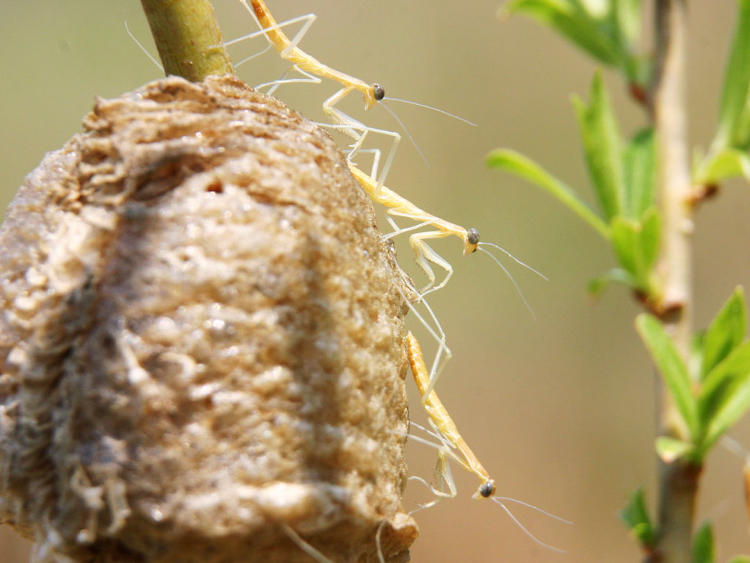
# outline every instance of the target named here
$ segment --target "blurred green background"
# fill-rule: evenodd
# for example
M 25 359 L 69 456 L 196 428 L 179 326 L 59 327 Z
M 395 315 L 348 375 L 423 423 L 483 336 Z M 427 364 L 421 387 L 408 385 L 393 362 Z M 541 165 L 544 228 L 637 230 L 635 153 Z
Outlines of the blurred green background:
M 638 308 L 624 289 L 614 288 L 597 301 L 586 295 L 587 281 L 614 265 L 607 247 L 588 227 L 546 195 L 525 183 L 484 168 L 484 155 L 497 146 L 513 147 L 538 160 L 591 200 L 569 95 L 586 95 L 594 67 L 586 57 L 546 29 L 521 17 L 502 22 L 495 16 L 501 0 L 448 1 L 444 0 L 267 0 L 279 21 L 313 11 L 319 18 L 300 46 L 329 65 L 386 87 L 387 94 L 438 106 L 479 123 L 475 129 L 427 110 L 392 104 L 428 156 L 428 168 L 405 138 L 387 184 L 432 213 L 480 230 L 484 240 L 500 243 L 551 278 L 547 283 L 516 267 L 511 267 L 537 315 L 534 321 L 501 271 L 485 255 L 462 256 L 459 242 L 450 239 L 434 245 L 457 269 L 452 282 L 430 299 L 447 332 L 454 355 L 437 388 L 469 444 L 498 482 L 498 493 L 533 503 L 576 522 L 572 528 L 521 507 L 513 510 L 538 537 L 569 552 L 562 556 L 538 547 L 495 504 L 471 500 L 477 479 L 455 468 L 459 496 L 416 515 L 423 533 L 412 549 L 413 561 L 587 561 L 630 562 L 640 560 L 639 552 L 616 517 L 629 492 L 643 483 L 653 504 L 655 492 L 653 369 L 631 325 Z M 2 204 L 7 205 L 23 178 L 45 155 L 76 133 L 95 96 L 113 97 L 161 75 L 125 33 L 124 21 L 152 51 L 154 47 L 138 1 L 40 0 L 33 2 L 4 2 L 0 28 L 2 82 L 0 110 Z M 699 211 L 695 241 L 696 326 L 704 326 L 738 283 L 749 285 L 750 194 L 745 184 L 732 184 Z M 691 142 L 706 146 L 712 135 L 725 53 L 733 25 L 735 1 L 693 1 L 690 6 L 690 74 Z M 699 502 L 699 518 L 711 517 L 716 525 L 720 561 L 750 546 L 741 479 L 742 461 L 719 446 L 709 458 Z M 324 120 L 319 106 L 334 86 L 284 85 L 276 94 L 311 119 Z M 256 28 L 237 0 L 215 0 L 217 11 L 226 39 L 250 32 Z M 619 77 L 605 73 L 625 134 L 642 125 L 644 116 L 629 101 Z M 240 75 L 251 85 L 276 79 L 286 68 L 271 51 L 239 68 Z M 418 444 L 409 443 L 409 472 L 430 478 L 435 453 Z M 354 97 L 342 107 L 368 124 L 393 129 L 398 127 L 382 108 L 364 112 Z M 0 552 L 5 563 L 27 561 L 29 547 L 3 529 Z M 231 48 L 235 61 L 265 47 L 261 39 Z M 407 509 L 430 498 L 427 491 L 413 484 L 405 497 Z M 425 279 L 412 267 L 409 247 L 400 241 L 401 262 L 421 284 Z M 744 420 L 731 434 L 750 449 L 750 420 Z M 411 389 L 413 419 L 425 422 L 415 391 Z

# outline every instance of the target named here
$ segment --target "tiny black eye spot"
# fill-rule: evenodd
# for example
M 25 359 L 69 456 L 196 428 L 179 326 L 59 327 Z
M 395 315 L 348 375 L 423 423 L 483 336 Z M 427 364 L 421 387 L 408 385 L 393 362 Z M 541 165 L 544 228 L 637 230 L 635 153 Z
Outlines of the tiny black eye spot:
M 493 493 L 495 489 L 494 481 L 490 480 L 480 486 L 479 492 L 482 497 L 486 498 L 490 497 Z
M 478 230 L 474 228 L 470 228 L 467 232 L 467 239 L 470 244 L 475 245 L 479 243 L 480 239 L 480 234 Z
M 375 84 L 372 84 L 373 93 L 373 97 L 378 101 L 384 99 L 385 95 L 385 91 L 383 87 L 379 84 L 377 83 L 373 83 Z

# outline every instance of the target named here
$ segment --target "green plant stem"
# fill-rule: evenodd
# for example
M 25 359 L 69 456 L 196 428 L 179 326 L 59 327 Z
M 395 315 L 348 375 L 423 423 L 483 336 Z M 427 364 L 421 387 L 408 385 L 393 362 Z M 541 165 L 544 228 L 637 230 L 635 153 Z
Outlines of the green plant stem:
M 687 119 L 685 85 L 686 55 L 686 0 L 656 0 L 656 23 L 657 68 L 655 73 L 654 120 L 658 145 L 660 199 L 663 230 L 661 255 L 657 270 L 661 281 L 661 292 L 656 307 L 663 316 L 664 323 L 684 361 L 688 358 L 692 328 L 692 272 L 691 243 L 693 227 L 692 208 L 690 202 L 691 187 L 687 135 Z M 692 560 L 691 536 L 700 468 L 682 461 L 666 464 L 659 459 L 660 468 L 657 542 L 654 553 L 649 555 L 647 561 L 686 562 Z M 675 405 L 659 379 L 659 435 L 685 440 L 689 437 Z
M 142 5 L 150 26 L 166 74 L 180 76 L 190 81 L 199 82 L 209 75 L 234 74 L 234 70 L 224 47 L 221 33 L 215 17 L 214 9 L 209 0 L 142 0 Z

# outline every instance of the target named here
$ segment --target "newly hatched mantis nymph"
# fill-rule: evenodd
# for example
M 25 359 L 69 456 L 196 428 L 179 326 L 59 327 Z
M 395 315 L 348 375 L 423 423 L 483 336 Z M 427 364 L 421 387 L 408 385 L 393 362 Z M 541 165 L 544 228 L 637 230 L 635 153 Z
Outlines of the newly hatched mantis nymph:
M 330 79 L 344 86 L 323 103 L 323 110 L 334 123 L 333 127 L 355 140 L 349 154 L 349 160 L 361 149 L 368 132 L 380 133 L 393 139 L 381 176 L 382 183 L 391 165 L 401 137 L 397 132 L 368 127 L 334 107 L 351 92 L 357 91 L 362 94 L 366 110 L 385 98 L 385 90 L 377 83 L 369 84 L 357 78 L 327 66 L 302 50 L 297 46 L 316 18 L 314 14 L 307 14 L 278 24 L 263 0 L 251 0 L 252 7 L 246 0 L 240 0 L 259 25 L 260 30 L 225 43 L 225 46 L 264 34 L 271 46 L 276 48 L 282 58 L 292 63 L 294 69 L 305 77 L 301 79 L 284 79 L 258 85 L 256 88 L 273 85 L 267 93 L 272 93 L 281 83 L 300 82 L 320 82 L 321 78 Z M 291 40 L 281 28 L 304 20 L 303 26 Z
M 487 498 L 496 502 L 527 535 L 541 546 L 559 552 L 563 551 L 540 540 L 529 531 L 512 513 L 502 501 L 515 502 L 538 511 L 567 524 L 571 522 L 520 500 L 495 495 L 497 485 L 463 438 L 436 392 L 430 388 L 430 378 L 426 368 L 420 346 L 416 338 L 409 332 L 406 338 L 407 354 L 414 380 L 421 395 L 422 402 L 434 432 L 412 422 L 413 424 L 438 440 L 439 445 L 411 434 L 410 437 L 438 449 L 438 460 L 436 468 L 436 475 L 439 482 L 447 486 L 448 492 L 442 486 L 437 489 L 419 477 L 413 477 L 427 486 L 439 498 L 444 497 L 451 498 L 457 496 L 457 490 L 446 458 L 451 458 L 468 471 L 478 477 L 480 484 L 472 498 L 479 499 Z M 436 500 L 419 507 L 418 510 L 432 506 L 438 502 Z
M 282 58 L 292 63 L 293 68 L 305 78 L 285 78 L 261 84 L 255 87 L 272 86 L 267 93 L 272 93 L 282 83 L 320 83 L 322 77 L 337 82 L 344 87 L 332 95 L 323 104 L 323 110 L 334 123 L 321 125 L 337 129 L 352 138 L 354 142 L 349 152 L 350 161 L 360 152 L 368 132 L 377 133 L 390 137 L 392 143 L 380 175 L 373 173 L 373 177 L 378 177 L 378 185 L 384 183 L 396 153 L 401 137 L 398 132 L 367 126 L 337 108 L 337 104 L 352 92 L 357 91 L 363 95 L 366 110 L 385 100 L 409 104 L 435 111 L 470 125 L 477 126 L 473 122 L 447 111 L 414 101 L 386 96 L 384 87 L 377 83 L 369 84 L 357 78 L 325 65 L 307 53 L 299 49 L 298 45 L 316 18 L 312 13 L 294 18 L 278 24 L 263 0 L 251 0 L 252 6 L 248 5 L 247 0 L 240 0 L 259 25 L 260 31 L 254 32 L 225 43 L 225 47 L 244 40 L 264 35 L 269 43 L 269 47 L 239 62 L 240 64 L 263 53 L 272 46 L 277 50 Z M 414 145 L 422 158 L 426 159 L 404 124 L 388 106 L 381 104 L 399 124 Z M 280 28 L 303 21 L 303 25 L 291 41 Z M 377 170 L 380 154 L 379 149 L 367 149 L 375 154 L 373 168 Z
M 423 405 L 431 421 L 439 435 L 443 437 L 458 450 L 460 456 L 455 459 L 467 470 L 477 476 L 480 480 L 480 485 L 474 497 L 488 498 L 495 493 L 495 483 L 476 456 L 462 437 L 450 416 L 434 390 L 428 390 L 430 382 L 420 345 L 411 332 L 406 336 L 407 355 L 415 382 L 420 393 Z
M 449 262 L 436 253 L 425 241 L 429 240 L 454 236 L 462 241 L 464 255 L 469 255 L 479 250 L 488 254 L 505 273 L 511 281 L 527 307 L 528 303 L 515 280 L 505 266 L 492 254 L 483 247 L 488 246 L 498 249 L 519 264 L 545 279 L 544 275 L 515 257 L 499 245 L 480 242 L 480 234 L 476 228 L 466 228 L 428 213 L 384 185 L 378 186 L 374 180 L 354 165 L 350 164 L 349 168 L 354 177 L 373 200 L 387 207 L 389 215 L 403 217 L 416 221 L 417 225 L 400 230 L 394 225 L 395 231 L 389 234 L 387 238 L 429 225 L 437 229 L 433 231 L 423 231 L 413 234 L 408 238 L 415 253 L 417 264 L 422 268 L 429 280 L 429 284 L 420 291 L 420 297 L 445 286 L 453 274 L 453 269 Z M 432 262 L 445 270 L 446 276 L 435 286 L 436 277 L 428 262 Z

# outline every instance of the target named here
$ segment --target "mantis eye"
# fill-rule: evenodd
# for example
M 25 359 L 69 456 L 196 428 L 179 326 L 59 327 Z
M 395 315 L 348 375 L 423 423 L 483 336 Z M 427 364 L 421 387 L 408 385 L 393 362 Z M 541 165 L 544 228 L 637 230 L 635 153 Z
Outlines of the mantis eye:
M 377 83 L 373 83 L 372 86 L 374 99 L 378 101 L 382 100 L 385 96 L 385 91 L 383 87 L 379 84 Z
M 481 485 L 479 489 L 479 493 L 482 497 L 487 498 L 494 494 L 495 490 L 495 485 L 494 480 L 489 480 Z
M 467 232 L 467 239 L 470 244 L 475 245 L 479 243 L 480 239 L 480 235 L 478 230 L 474 228 L 470 228 Z

